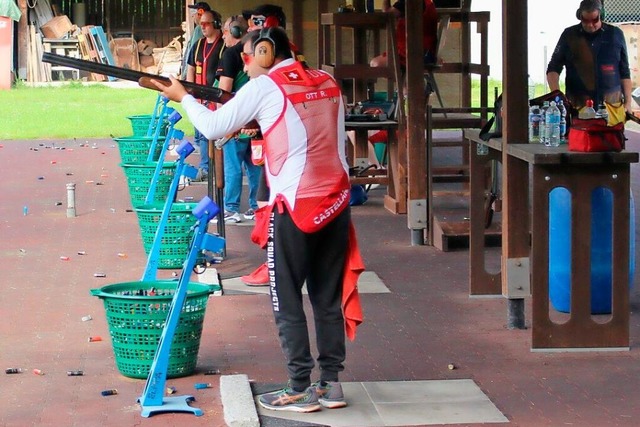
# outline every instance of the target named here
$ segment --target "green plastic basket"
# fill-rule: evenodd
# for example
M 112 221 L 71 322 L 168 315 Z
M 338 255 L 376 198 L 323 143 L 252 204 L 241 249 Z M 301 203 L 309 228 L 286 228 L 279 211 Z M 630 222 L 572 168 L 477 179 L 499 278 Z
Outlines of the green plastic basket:
M 118 283 L 91 290 L 91 294 L 103 300 L 117 368 L 125 376 L 133 378 L 147 378 L 152 364 L 178 282 L 169 280 Z M 187 295 L 171 345 L 167 375 L 168 379 L 190 375 L 195 371 L 207 302 L 210 294 L 221 289 L 218 285 L 206 285 L 190 282 L 187 291 Z M 156 296 L 148 295 L 154 289 Z
M 152 119 L 152 115 L 133 115 L 126 118 L 130 120 L 130 122 L 133 134 L 133 136 L 146 136 Z M 160 132 L 160 136 L 166 136 L 167 129 L 169 124 L 167 120 L 163 120 L 162 127 Z
M 119 137 L 114 139 L 118 145 L 119 150 L 122 163 L 135 163 L 146 162 L 153 142 L 153 137 L 139 136 L 128 136 L 126 137 Z M 166 138 L 163 136 L 158 138 L 153 155 L 153 161 L 158 161 Z
M 190 246 L 195 230 L 196 220 L 191 211 L 197 206 L 192 203 L 173 203 L 163 233 L 159 251 L 158 268 L 170 269 L 181 268 L 189 252 Z M 138 218 L 145 253 L 148 255 L 152 248 L 164 206 L 164 204 L 141 205 L 135 208 Z
M 133 208 L 144 204 L 156 169 L 157 162 L 144 162 L 142 163 L 120 164 L 126 176 Z M 164 162 L 159 176 L 152 203 L 164 203 L 168 196 L 170 186 L 175 174 L 176 168 L 176 163 Z

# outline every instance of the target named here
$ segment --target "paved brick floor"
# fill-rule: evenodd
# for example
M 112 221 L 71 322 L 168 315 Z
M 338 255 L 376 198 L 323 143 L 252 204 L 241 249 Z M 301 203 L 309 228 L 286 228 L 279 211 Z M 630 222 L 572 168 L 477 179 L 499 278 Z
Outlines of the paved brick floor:
M 103 285 L 139 279 L 146 263 L 136 217 L 131 208 L 117 147 L 109 140 L 81 141 L 1 141 L 0 155 L 1 182 L 0 251 L 2 274 L 0 305 L 0 368 L 25 368 L 25 374 L 1 375 L 0 426 L 224 426 L 217 377 L 203 375 L 206 370 L 219 369 L 222 374 L 243 373 L 259 384 L 284 382 L 285 373 L 268 300 L 266 295 L 231 295 L 209 298 L 196 375 L 168 381 L 181 394 L 193 394 L 206 415 L 165 414 L 143 420 L 135 401 L 142 392 L 145 381 L 125 378 L 116 369 L 102 303 L 88 291 Z M 638 285 L 631 292 L 631 350 L 627 352 L 532 353 L 530 331 L 506 329 L 506 304 L 502 298 L 472 299 L 468 296 L 468 251 L 462 250 L 445 253 L 431 247 L 412 247 L 405 217 L 389 215 L 382 207 L 382 190 L 374 190 L 368 203 L 352 210 L 367 267 L 378 274 L 392 293 L 363 295 L 366 319 L 355 341 L 349 343 L 344 381 L 472 379 L 515 426 L 636 426 L 640 417 L 640 325 Z M 220 275 L 231 277 L 246 273 L 262 261 L 262 253 L 248 242 L 249 227 L 228 227 L 228 260 L 219 265 Z M 66 218 L 66 187 L 67 182 L 76 182 L 77 218 Z M 201 198 L 207 190 L 204 185 L 193 185 L 179 195 Z M 633 186 L 638 194 L 639 165 L 633 165 Z M 195 382 L 212 382 L 211 389 L 193 390 Z M 68 377 L 67 370 L 83 369 L 84 377 Z M 100 390 L 117 388 L 116 396 L 101 397 Z M 628 148 L 638 150 L 640 138 L 634 137 Z M 103 342 L 88 343 L 88 336 L 103 336 Z M 159 277 L 170 277 L 171 271 L 160 271 Z M 33 375 L 32 369 L 41 369 L 46 375 Z M 92 277 L 97 271 L 107 274 L 105 278 Z M 82 316 L 91 315 L 94 319 L 83 323 Z M 527 301 L 527 324 L 531 312 Z M 452 362 L 458 369 L 447 369 Z

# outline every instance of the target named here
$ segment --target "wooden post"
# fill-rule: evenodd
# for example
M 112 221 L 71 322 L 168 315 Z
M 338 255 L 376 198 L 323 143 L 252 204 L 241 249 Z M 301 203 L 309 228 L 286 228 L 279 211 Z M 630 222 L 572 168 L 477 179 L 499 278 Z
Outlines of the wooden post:
M 528 196 L 529 194 L 528 167 L 527 163 L 508 155 L 507 145 L 513 143 L 526 143 L 528 139 L 528 104 L 527 81 L 528 74 L 527 49 L 527 3 L 502 0 L 503 53 L 503 119 L 502 180 L 503 184 L 502 293 L 508 300 L 508 328 L 524 329 L 524 297 L 530 295 L 530 289 L 527 272 L 523 274 L 520 270 L 528 266 L 529 250 Z
M 411 245 L 424 245 L 424 233 L 427 226 L 427 191 L 431 190 L 426 178 L 425 169 L 427 162 L 427 151 L 425 145 L 425 98 L 423 78 L 423 57 L 424 53 L 422 43 L 407 43 L 406 50 L 406 78 L 397 82 L 399 93 L 407 85 L 406 137 L 407 141 L 407 173 L 408 183 L 407 224 L 411 232 Z M 423 29 L 422 0 L 405 2 L 406 30 L 406 39 L 418 41 L 422 38 L 413 35 L 422 35 Z
M 292 0 L 292 22 L 291 26 L 292 30 L 292 40 L 295 45 L 300 49 L 302 49 L 304 45 L 304 34 L 302 22 L 303 22 L 303 0 Z
M 26 80 L 27 76 L 27 58 L 29 54 L 29 45 L 28 40 L 29 38 L 28 33 L 29 33 L 27 17 L 28 11 L 27 4 L 27 0 L 18 0 L 18 5 L 21 12 L 21 17 L 18 23 L 18 32 L 17 49 L 18 53 L 17 76 L 21 79 Z

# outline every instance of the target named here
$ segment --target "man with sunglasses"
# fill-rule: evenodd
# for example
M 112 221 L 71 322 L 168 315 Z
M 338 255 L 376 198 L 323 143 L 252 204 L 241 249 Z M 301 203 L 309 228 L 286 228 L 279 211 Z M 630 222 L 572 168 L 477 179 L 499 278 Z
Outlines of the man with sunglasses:
M 195 44 L 203 35 L 200 25 L 200 18 L 205 11 L 210 11 L 211 9 L 208 3 L 204 2 L 198 2 L 192 5 L 187 5 L 195 26 L 192 30 L 191 35 L 185 47 L 184 52 L 181 71 L 181 79 L 185 80 L 187 75 L 187 62 L 186 62 L 191 50 Z
M 218 64 L 225 46 L 222 37 L 222 28 L 221 17 L 219 13 L 212 10 L 202 12 L 200 19 L 200 25 L 203 35 L 196 43 L 189 53 L 187 61 L 187 73 L 186 80 L 200 85 L 213 86 L 216 79 Z M 196 128 L 194 140 L 200 149 L 200 155 L 201 159 L 198 168 L 198 173 L 194 181 L 207 181 L 209 169 L 209 147 L 208 140 Z M 216 108 L 216 102 L 200 101 L 213 110 Z
M 243 15 L 247 21 L 249 26 L 248 31 L 250 32 L 264 28 L 277 27 L 286 28 L 286 17 L 282 8 L 279 6 L 271 4 L 263 4 L 251 10 L 244 10 Z
M 604 8 L 601 0 L 582 0 L 576 12 L 576 19 L 581 20 L 579 24 L 566 28 L 560 37 L 547 68 L 547 79 L 550 90 L 560 89 L 559 84 L 560 73 L 566 67 L 566 95 L 573 109 L 578 111 L 585 106 L 588 99 L 593 100 L 595 106 L 606 102 L 614 106 L 623 104 L 626 111 L 631 113 L 632 85 L 625 39 L 621 29 L 604 22 Z
M 242 59 L 250 79 L 231 100 L 214 112 L 208 112 L 189 95 L 178 81 L 172 78 L 170 87 L 153 80 L 165 97 L 181 103 L 189 118 L 208 138 L 215 139 L 240 129 L 252 120 L 256 120 L 264 134 L 265 169 L 270 186 L 270 198 L 265 222 L 257 226 L 266 233 L 259 233 L 267 250 L 271 304 L 282 348 L 287 360 L 288 387 L 259 397 L 260 405 L 272 410 L 310 412 L 325 408 L 339 408 L 347 405 L 338 377 L 346 356 L 345 337 L 355 338 L 355 329 L 362 319 L 355 283 L 363 268 L 350 218 L 349 197 L 350 188 L 346 155 L 344 122 L 345 110 L 339 85 L 328 73 L 303 67 L 301 63 L 293 59 L 286 31 L 276 27 L 251 33 L 243 41 Z M 302 288 L 305 280 L 313 311 L 321 380 L 312 385 L 310 378 L 315 362 L 311 354 L 309 333 L 303 305 Z
M 249 195 L 248 199 L 249 209 L 243 213 L 244 219 L 253 220 L 258 207 L 256 199 L 261 170 L 259 166 L 254 165 L 251 159 L 250 137 L 242 132 L 230 138 L 222 147 L 224 162 L 224 223 L 238 223 L 242 221 L 240 208 L 243 186 L 243 171 L 245 172 L 248 180 Z M 245 71 L 241 55 L 243 47 L 241 40 L 247 31 L 248 24 L 242 15 L 228 17 L 223 26 L 223 37 L 226 48 L 219 63 L 217 72 L 218 74 L 217 87 L 232 93 L 237 92 L 250 78 Z

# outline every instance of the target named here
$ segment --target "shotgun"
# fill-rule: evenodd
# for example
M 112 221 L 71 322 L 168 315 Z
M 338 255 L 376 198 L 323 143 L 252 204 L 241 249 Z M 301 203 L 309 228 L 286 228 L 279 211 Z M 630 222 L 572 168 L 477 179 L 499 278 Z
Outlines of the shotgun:
M 640 118 L 635 115 L 628 112 L 625 112 L 625 117 L 626 121 L 632 121 L 636 123 L 636 124 L 640 124 Z
M 101 74 L 114 77 L 119 79 L 137 82 L 140 86 L 157 91 L 160 90 L 149 80 L 154 79 L 161 82 L 166 85 L 170 85 L 171 81 L 166 77 L 113 66 L 95 62 L 44 52 L 41 61 L 55 65 L 73 68 L 97 74 Z M 230 100 L 233 96 L 231 93 L 215 87 L 201 85 L 180 80 L 180 83 L 184 86 L 188 93 L 198 99 L 211 101 L 223 104 Z

